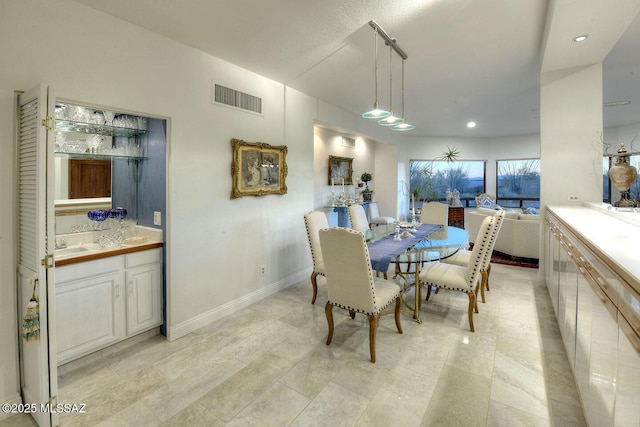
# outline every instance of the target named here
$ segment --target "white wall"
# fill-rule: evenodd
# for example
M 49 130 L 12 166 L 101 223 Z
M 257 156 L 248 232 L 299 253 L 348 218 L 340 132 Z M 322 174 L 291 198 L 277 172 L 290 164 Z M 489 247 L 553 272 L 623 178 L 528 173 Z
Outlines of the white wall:
M 577 202 L 568 202 L 568 195 L 579 196 L 579 202 L 602 202 L 602 140 L 603 124 L 602 105 L 603 101 L 602 88 L 602 63 L 592 65 L 554 72 L 542 73 L 541 78 L 541 153 L 543 161 L 541 163 L 541 205 L 564 205 Z

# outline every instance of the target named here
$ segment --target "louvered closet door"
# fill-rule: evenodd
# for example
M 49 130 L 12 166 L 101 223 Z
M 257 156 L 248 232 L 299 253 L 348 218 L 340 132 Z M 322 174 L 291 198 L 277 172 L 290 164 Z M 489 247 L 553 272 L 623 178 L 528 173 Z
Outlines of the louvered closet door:
M 21 385 L 24 404 L 36 404 L 38 410 L 31 414 L 40 426 L 58 425 L 58 416 L 49 412 L 42 412 L 39 407 L 48 403 L 52 396 L 57 396 L 57 364 L 55 346 L 55 320 L 53 266 L 54 239 L 53 166 L 53 119 L 47 119 L 48 114 L 53 117 L 55 102 L 46 85 L 41 85 L 20 95 L 18 99 L 18 206 L 18 272 L 20 327 L 19 335 L 21 351 Z M 28 341 L 23 338 L 23 320 L 36 282 L 35 293 L 38 301 L 40 329 L 39 340 Z

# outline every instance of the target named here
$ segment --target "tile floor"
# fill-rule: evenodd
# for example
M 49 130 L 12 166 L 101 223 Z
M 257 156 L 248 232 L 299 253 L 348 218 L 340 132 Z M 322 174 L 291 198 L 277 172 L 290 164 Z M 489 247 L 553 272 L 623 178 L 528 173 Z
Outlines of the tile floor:
M 325 346 L 327 327 L 324 309 L 326 290 L 321 285 L 316 305 L 310 305 L 311 287 L 307 280 L 172 343 L 157 335 L 122 349 L 116 347 L 60 368 L 59 402 L 85 403 L 87 413 L 61 417 L 61 426 L 360 426 L 585 426 L 573 378 L 566 358 L 546 287 L 537 281 L 538 270 L 493 265 L 491 291 L 475 318 L 476 333 L 469 333 L 466 312 L 468 298 L 465 294 L 442 291 L 421 307 L 422 325 L 415 323 L 408 314 L 402 317 L 404 334 L 397 333 L 392 315 L 382 317 L 377 338 L 377 364 L 369 362 L 367 320 L 360 314 L 353 320 L 334 308 L 335 331 L 332 345 Z M 29 416 L 14 416 L 0 422 L 0 427 L 34 425 Z

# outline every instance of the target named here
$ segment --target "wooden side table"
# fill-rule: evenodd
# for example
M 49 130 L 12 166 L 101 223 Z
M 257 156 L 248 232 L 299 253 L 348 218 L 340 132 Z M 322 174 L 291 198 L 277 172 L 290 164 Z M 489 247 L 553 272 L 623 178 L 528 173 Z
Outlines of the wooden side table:
M 449 206 L 448 213 L 448 225 L 464 229 L 464 207 L 453 207 Z

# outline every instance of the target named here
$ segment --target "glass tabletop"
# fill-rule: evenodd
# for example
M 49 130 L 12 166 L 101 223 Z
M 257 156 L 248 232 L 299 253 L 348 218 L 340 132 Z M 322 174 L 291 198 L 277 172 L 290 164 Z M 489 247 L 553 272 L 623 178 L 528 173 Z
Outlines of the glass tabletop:
M 407 248 L 407 251 L 394 258 L 391 263 L 398 262 L 402 263 L 414 261 L 418 252 L 422 262 L 434 261 L 450 257 L 460 250 L 463 245 L 468 241 L 469 234 L 466 230 L 452 226 L 446 226 L 430 234 L 418 242 Z M 396 232 L 394 223 L 387 225 L 380 225 L 369 230 L 364 234 L 368 242 L 374 242 Z M 410 234 L 412 231 L 409 226 L 400 228 L 400 237 L 406 232 Z

